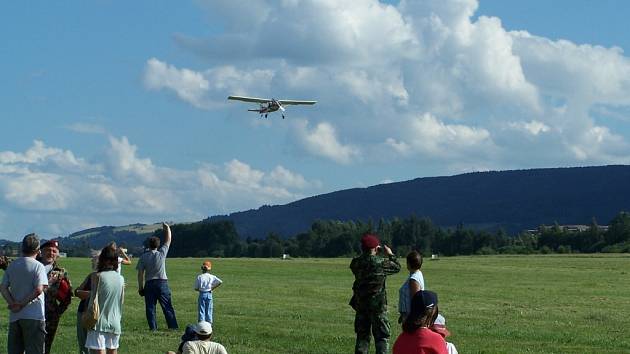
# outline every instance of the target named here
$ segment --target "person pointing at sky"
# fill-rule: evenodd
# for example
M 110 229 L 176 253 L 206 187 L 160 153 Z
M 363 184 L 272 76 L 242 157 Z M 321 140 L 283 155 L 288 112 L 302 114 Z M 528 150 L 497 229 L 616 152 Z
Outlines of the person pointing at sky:
M 172 237 L 170 226 L 164 222 L 162 225 L 164 237 L 164 242 L 160 247 L 160 238 L 155 236 L 149 238 L 148 243 L 149 250 L 141 255 L 136 268 L 138 272 L 138 289 L 139 295 L 145 297 L 146 318 L 151 331 L 157 330 L 156 311 L 156 304 L 159 300 L 162 309 L 169 329 L 177 329 L 178 325 L 171 298 L 171 293 L 168 283 L 165 263 Z

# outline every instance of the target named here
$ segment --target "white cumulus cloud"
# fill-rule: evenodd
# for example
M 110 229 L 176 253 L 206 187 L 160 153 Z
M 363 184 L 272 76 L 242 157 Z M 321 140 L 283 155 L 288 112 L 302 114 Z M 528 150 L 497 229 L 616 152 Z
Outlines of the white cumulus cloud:
M 337 138 L 337 134 L 333 125 L 327 122 L 321 122 L 311 129 L 309 129 L 309 123 L 305 120 L 299 120 L 294 125 L 295 134 L 297 142 L 304 149 L 313 155 L 320 156 L 341 164 L 348 164 L 360 157 L 360 150 L 353 145 L 341 143 Z
M 208 90 L 209 86 L 209 82 L 204 78 L 202 74 L 188 69 L 180 69 L 154 58 L 152 58 L 147 61 L 144 77 L 145 86 L 149 89 L 154 90 L 168 89 L 174 91 L 179 98 L 199 108 L 209 108 L 204 100 L 204 96 Z
M 468 152 L 475 149 L 489 152 L 494 146 L 490 134 L 486 129 L 466 126 L 459 124 L 447 124 L 439 120 L 431 114 L 427 113 L 411 120 L 403 141 L 397 141 L 391 137 L 386 140 L 386 144 L 390 146 L 395 150 L 401 153 L 407 154 L 411 152 L 415 152 L 432 157 L 446 157 L 460 155 L 464 155 Z
M 523 131 L 528 133 L 532 135 L 537 135 L 543 133 L 550 132 L 550 127 L 539 121 L 533 120 L 528 122 L 509 122 L 509 126 L 514 129 Z
M 232 93 L 271 95 L 279 91 L 320 101 L 306 114 L 309 123 L 300 122 L 288 142 L 314 156 L 344 165 L 352 161 L 389 161 L 384 153 L 372 154 L 373 146 L 388 146 L 391 154 L 411 158 L 441 160 L 448 166 L 464 166 L 469 169 L 532 167 L 531 161 L 538 161 L 545 166 L 591 163 L 619 163 L 627 160 L 623 147 L 627 145 L 630 131 L 612 132 L 608 115 L 593 116 L 602 111 L 627 112 L 630 108 L 630 60 L 619 47 L 608 48 L 592 44 L 576 44 L 567 40 L 553 40 L 532 34 L 523 29 L 512 31 L 505 28 L 499 17 L 477 16 L 478 0 L 402 0 L 395 6 L 372 0 L 345 1 L 315 0 L 237 2 L 225 0 L 200 1 L 211 21 L 223 24 L 222 30 L 204 38 L 191 34 L 177 34 L 175 43 L 206 60 L 209 67 L 195 72 L 208 82 L 206 95 L 219 100 Z M 244 20 L 243 15 L 256 13 L 255 19 Z
M 41 141 L 36 141 L 24 152 L 0 151 L 0 210 L 10 211 L 12 227 L 2 227 L 0 232 L 4 233 L 38 229 L 45 233 L 57 234 L 74 232 L 90 225 L 119 225 L 138 222 L 153 222 L 166 219 L 181 221 L 199 220 L 208 216 L 247 209 L 265 204 L 284 203 L 304 197 L 306 193 L 312 193 L 320 185 L 306 180 L 303 176 L 280 165 L 266 171 L 256 169 L 244 162 L 234 159 L 221 165 L 206 163 L 197 168 L 181 169 L 154 165 L 150 158 L 139 155 L 140 149 L 126 138 L 110 136 L 101 161 L 88 162 L 84 159 L 75 156 L 71 151 L 47 146 Z M 17 215 L 29 215 L 22 220 Z M 77 165 L 82 169 L 78 174 Z M 7 236 L 20 237 L 16 234 Z

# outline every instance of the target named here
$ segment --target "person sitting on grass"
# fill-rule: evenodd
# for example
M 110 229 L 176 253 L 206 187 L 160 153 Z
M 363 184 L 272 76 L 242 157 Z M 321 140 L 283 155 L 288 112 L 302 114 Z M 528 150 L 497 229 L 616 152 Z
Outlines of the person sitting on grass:
M 180 346 L 177 352 L 169 351 L 165 354 L 228 354 L 224 346 L 211 340 L 213 332 L 212 326 L 209 322 L 201 321 L 195 325 L 190 325 L 186 327 L 186 331 L 182 338 L 183 341 Z
M 415 353 L 430 354 L 448 354 L 446 343 L 442 336 L 430 329 L 434 322 L 438 314 L 438 301 L 437 294 L 431 291 L 419 291 L 413 297 L 411 303 L 411 309 L 410 313 L 402 324 L 403 331 L 398 337 L 393 347 L 393 354 L 411 354 Z

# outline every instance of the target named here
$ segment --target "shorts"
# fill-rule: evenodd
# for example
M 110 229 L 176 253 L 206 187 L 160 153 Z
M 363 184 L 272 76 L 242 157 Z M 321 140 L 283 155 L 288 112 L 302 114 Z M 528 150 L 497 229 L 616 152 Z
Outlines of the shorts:
M 95 350 L 116 349 L 119 347 L 119 342 L 120 334 L 118 334 L 89 330 L 87 336 L 85 346 L 86 348 Z

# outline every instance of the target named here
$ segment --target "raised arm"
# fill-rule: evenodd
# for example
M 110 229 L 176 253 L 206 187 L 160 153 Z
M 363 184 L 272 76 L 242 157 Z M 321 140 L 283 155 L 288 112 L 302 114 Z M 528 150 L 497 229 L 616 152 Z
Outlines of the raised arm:
M 125 249 L 121 248 L 119 248 L 119 252 L 120 256 L 122 259 L 122 264 L 129 265 L 133 264 L 132 263 L 131 260 L 127 254 L 126 255 Z
M 386 275 L 389 275 L 397 273 L 400 271 L 401 267 L 400 263 L 399 263 L 397 258 L 393 253 L 391 249 L 386 245 L 383 245 L 383 248 L 387 257 L 388 258 L 383 261 L 383 269 Z
M 167 223 L 163 222 L 162 225 L 165 236 L 164 244 L 168 247 L 170 247 L 171 240 L 172 238 L 170 226 Z

